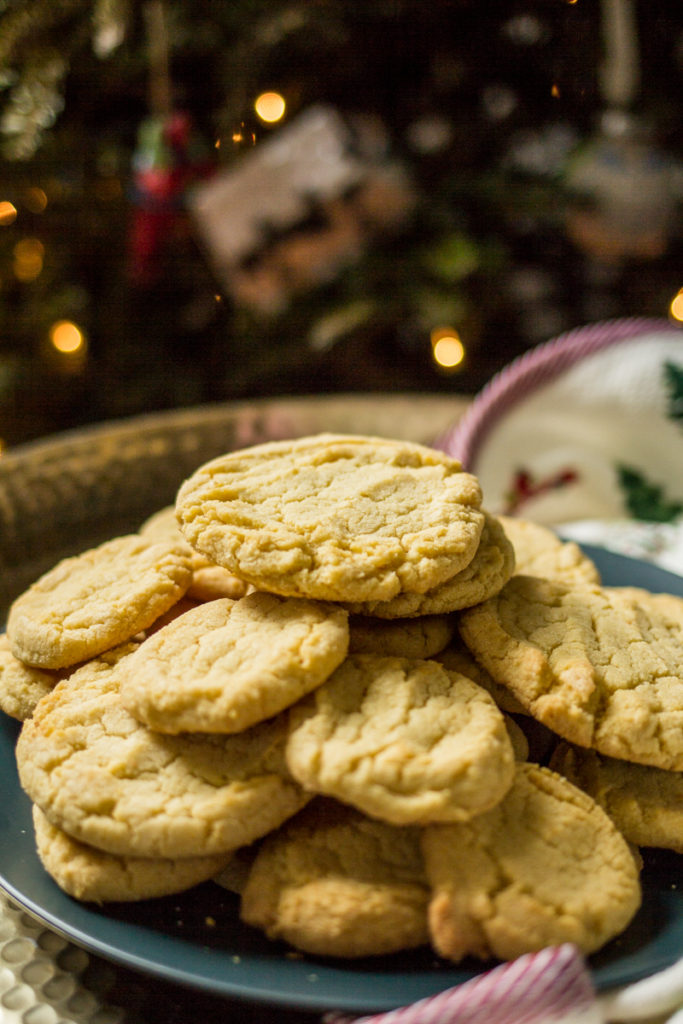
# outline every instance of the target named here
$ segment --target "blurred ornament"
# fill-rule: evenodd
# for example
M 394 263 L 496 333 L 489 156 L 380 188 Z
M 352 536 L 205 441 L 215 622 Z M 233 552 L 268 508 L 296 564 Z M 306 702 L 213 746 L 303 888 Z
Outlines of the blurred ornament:
M 379 233 L 396 231 L 405 221 L 415 202 L 414 191 L 404 169 L 386 157 L 386 135 L 376 120 L 359 122 L 353 128 L 334 109 L 316 104 L 243 156 L 191 191 L 190 206 L 197 229 L 219 283 L 237 304 L 269 318 L 287 308 L 293 296 L 333 281 L 343 269 L 359 260 L 369 241 Z
M 675 211 L 683 196 L 683 183 L 680 164 L 653 145 L 649 127 L 630 115 L 609 110 L 602 117 L 599 131 L 578 153 L 568 168 L 566 184 L 572 198 L 567 217 L 567 233 L 578 247 L 598 261 L 619 263 L 627 259 L 655 259 L 663 255 L 667 249 L 674 222 Z
M 133 157 L 133 217 L 129 240 L 129 275 L 137 286 L 150 287 L 160 275 L 159 258 L 176 231 L 185 223 L 185 204 L 188 187 L 193 183 L 211 173 L 213 166 L 188 113 L 173 108 L 169 45 L 165 7 L 161 0 L 148 0 L 144 8 L 148 33 L 149 89 L 150 116 L 141 123 L 138 132 L 138 145 Z
M 133 159 L 133 216 L 129 240 L 129 272 L 133 282 L 141 286 L 150 286 L 156 279 L 160 271 L 159 258 L 167 244 L 185 220 L 187 192 L 191 184 L 211 173 L 214 168 L 196 134 L 190 116 L 182 111 L 174 111 L 166 115 L 155 115 L 143 120 L 138 133 L 138 146 Z
M 683 196 L 682 167 L 672 156 L 659 150 L 653 143 L 654 127 L 632 112 L 639 93 L 641 77 L 637 17 L 633 0 L 602 0 L 602 29 L 605 57 L 600 72 L 600 89 L 605 108 L 600 117 L 597 131 L 580 150 L 568 169 L 566 185 L 574 201 L 570 203 L 567 219 L 567 231 L 571 241 L 598 262 L 619 263 L 629 259 L 646 260 L 659 258 L 667 251 L 675 212 Z

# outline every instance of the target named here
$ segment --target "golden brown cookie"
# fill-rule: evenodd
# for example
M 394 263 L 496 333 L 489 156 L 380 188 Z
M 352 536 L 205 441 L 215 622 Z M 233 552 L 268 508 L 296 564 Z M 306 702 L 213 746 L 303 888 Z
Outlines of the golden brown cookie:
M 241 917 L 247 923 L 263 930 L 270 939 L 281 939 L 300 950 L 316 955 L 355 958 L 387 954 L 420 946 L 428 941 L 426 908 L 429 897 L 419 846 L 418 829 L 396 827 L 368 819 L 353 809 L 321 799 L 315 801 L 283 827 L 265 838 L 255 859 L 242 894 Z
M 436 821 L 462 821 L 493 806 L 504 795 L 514 776 L 514 753 L 501 713 L 488 693 L 460 674 L 448 672 L 435 661 L 354 654 L 320 687 L 291 709 L 286 758 L 292 774 L 307 790 L 331 796 L 381 820 L 401 826 Z
M 449 644 L 455 634 L 455 619 L 446 615 L 429 615 L 403 619 L 380 619 L 364 616 L 352 616 L 349 620 L 349 653 L 367 653 L 385 656 L 393 656 L 424 659 L 436 656 Z
M 151 728 L 164 733 L 196 732 L 215 733 L 238 733 L 278 713 L 322 683 L 345 658 L 349 642 L 348 615 L 343 609 L 320 602 L 255 592 L 237 601 L 221 599 L 205 603 L 177 618 L 143 642 L 121 669 L 121 701 L 133 716 Z
M 477 550 L 470 563 L 449 579 L 424 593 L 402 593 L 388 600 L 347 603 L 348 611 L 358 615 L 366 615 L 388 619 L 436 614 L 446 614 L 481 602 L 497 593 L 512 575 L 515 568 L 515 563 L 513 547 L 498 520 L 485 512 L 484 525 Z
M 119 697 L 118 668 L 136 647 L 127 645 L 85 664 L 38 702 L 32 718 L 24 722 L 15 748 L 21 785 L 54 825 L 86 844 L 120 856 L 178 858 L 223 854 L 245 845 L 274 828 L 306 803 L 308 798 L 288 774 L 284 760 L 287 720 L 278 717 L 235 736 L 182 735 L 168 736 L 153 732 L 126 712 Z
M 209 857 L 190 857 L 179 859 L 122 857 L 107 853 L 78 841 L 51 824 L 40 809 L 33 805 L 32 810 L 37 852 L 44 869 L 64 891 L 78 900 L 97 903 L 138 901 L 182 892 L 208 880 L 225 867 L 227 855 L 222 854 Z
M 259 589 L 292 596 L 337 601 L 387 600 L 402 591 L 422 593 L 448 579 L 470 562 L 477 548 L 483 524 L 479 483 L 452 458 L 418 444 L 369 437 L 323 434 L 296 440 L 272 442 L 226 454 L 200 467 L 179 489 L 176 509 L 182 532 L 194 548 Z
M 631 921 L 641 902 L 638 865 L 631 849 L 604 811 L 586 794 L 555 773 L 536 765 L 518 764 L 515 782 L 503 800 L 493 809 L 464 824 L 426 826 L 421 835 L 427 875 L 434 892 L 428 909 L 432 944 L 442 956 L 457 962 L 469 955 L 484 959 L 491 957 L 508 960 L 545 947 L 571 941 L 585 953 L 591 953 L 622 932 Z
M 671 770 L 683 770 L 683 635 L 680 622 L 665 603 L 646 594 L 587 585 L 573 585 L 522 575 L 513 577 L 496 597 L 461 614 L 458 627 L 466 644 L 495 680 L 506 685 L 534 717 L 566 740 L 610 756 Z
M 546 526 L 521 518 L 505 516 L 499 516 L 499 520 L 514 548 L 517 574 L 538 576 L 572 583 L 601 584 L 600 571 L 595 564 L 574 541 L 565 541 L 555 532 Z
M 51 691 L 59 678 L 59 673 L 35 668 L 24 664 L 13 655 L 8 637 L 3 632 L 0 636 L 0 710 L 18 720 L 23 721 L 31 715 L 39 699 Z
M 526 710 L 509 689 L 503 684 L 495 681 L 484 667 L 478 663 L 456 631 L 449 646 L 433 657 L 449 671 L 455 671 L 470 678 L 489 692 L 497 705 L 504 711 L 515 714 L 527 714 Z
M 9 610 L 7 632 L 14 655 L 21 660 L 36 667 L 57 669 L 77 664 L 121 644 L 149 626 L 182 597 L 190 584 L 192 571 L 186 543 L 169 540 L 150 540 L 134 534 L 115 538 L 81 554 L 62 560 L 16 599 Z
M 204 556 L 190 547 L 193 573 L 187 596 L 198 601 L 207 601 L 219 598 L 228 598 L 236 600 L 244 596 L 251 588 L 243 581 L 223 567 L 216 565 Z M 141 524 L 138 532 L 143 536 L 157 538 L 174 538 L 178 540 L 184 540 L 175 512 L 175 505 L 163 508 L 152 515 Z
M 636 846 L 669 848 L 683 854 L 683 773 L 669 771 L 603 756 L 594 751 L 575 747 L 562 741 L 553 752 L 550 766 L 586 792 L 604 808 L 622 834 Z

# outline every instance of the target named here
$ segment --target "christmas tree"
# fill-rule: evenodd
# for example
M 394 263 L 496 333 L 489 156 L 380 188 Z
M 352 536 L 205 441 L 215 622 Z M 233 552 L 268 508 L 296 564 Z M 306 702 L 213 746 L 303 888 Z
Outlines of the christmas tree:
M 522 350 L 587 321 L 627 315 L 666 316 L 680 287 L 680 102 L 683 43 L 677 0 L 637 5 L 628 0 L 519 0 L 508 2 L 382 0 L 367 5 L 344 0 L 61 0 L 0 0 L 0 437 L 6 445 L 82 423 L 157 409 L 251 396 L 368 390 L 474 391 Z M 604 177 L 617 160 L 620 176 Z

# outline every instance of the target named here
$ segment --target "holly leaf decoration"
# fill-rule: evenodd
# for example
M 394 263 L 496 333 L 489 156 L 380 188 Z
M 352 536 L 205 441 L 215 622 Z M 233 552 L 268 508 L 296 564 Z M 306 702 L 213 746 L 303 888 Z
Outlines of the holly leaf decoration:
M 620 487 L 624 495 L 628 511 L 632 517 L 640 520 L 654 522 L 669 522 L 675 519 L 683 513 L 683 503 L 667 499 L 661 486 L 649 482 L 641 471 L 625 465 L 619 465 L 617 469 Z
M 665 380 L 668 393 L 668 415 L 670 419 L 679 421 L 683 426 L 683 367 L 667 361 L 664 365 Z

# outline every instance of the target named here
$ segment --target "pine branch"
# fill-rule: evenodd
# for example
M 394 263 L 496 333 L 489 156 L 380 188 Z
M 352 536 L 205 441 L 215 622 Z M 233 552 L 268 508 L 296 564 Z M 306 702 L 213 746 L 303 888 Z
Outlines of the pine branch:
M 89 22 L 92 16 L 92 0 L 22 0 L 13 0 L 5 8 L 0 17 L 0 71 L 10 66 L 27 52 L 43 46 L 47 37 L 56 27 L 66 25 L 80 12 Z
M 623 492 L 629 513 L 636 519 L 653 522 L 669 522 L 675 519 L 683 513 L 683 504 L 677 501 L 667 499 L 661 486 L 649 482 L 640 471 L 625 465 L 617 466 L 619 484 Z
M 668 393 L 669 402 L 668 407 L 668 415 L 670 419 L 680 421 L 683 426 L 683 367 L 677 365 L 668 361 L 664 367 L 665 377 Z

